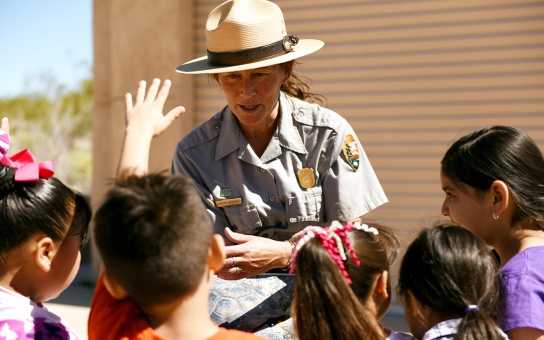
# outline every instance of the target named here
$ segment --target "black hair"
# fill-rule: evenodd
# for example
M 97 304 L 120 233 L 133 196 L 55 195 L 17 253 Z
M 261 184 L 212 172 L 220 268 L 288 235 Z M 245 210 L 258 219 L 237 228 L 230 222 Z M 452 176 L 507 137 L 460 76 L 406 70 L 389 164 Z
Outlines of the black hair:
M 544 230 L 544 157 L 535 142 L 521 130 L 506 126 L 487 126 L 460 138 L 452 144 L 441 161 L 441 172 L 453 181 L 470 186 L 481 192 L 488 189 L 496 179 L 505 183 L 511 196 L 516 204 L 516 211 L 510 224 L 514 225 L 521 221 L 528 219 L 537 229 Z
M 181 175 L 150 174 L 142 176 L 127 174 L 122 176 L 108 192 L 104 201 L 95 214 L 94 229 L 95 240 L 106 270 L 127 292 L 141 307 L 158 304 L 182 297 L 193 292 L 198 288 L 207 264 L 207 257 L 212 238 L 213 225 L 202 201 L 191 180 Z
M 36 182 L 16 182 L 13 178 L 15 169 L 0 164 L 1 187 L 0 196 L 0 260 L 4 260 L 4 255 L 18 247 L 36 233 L 42 232 L 56 242 L 60 242 L 69 234 L 80 234 L 82 246 L 89 240 L 89 222 L 91 218 L 91 210 L 87 200 L 82 194 L 68 187 L 55 177 L 47 179 L 40 179 Z
M 497 271 L 497 264 L 484 242 L 469 230 L 449 222 L 437 223 L 433 228 L 423 230 L 409 246 L 402 260 L 398 284 L 398 292 L 400 297 L 405 299 L 409 290 L 417 300 L 433 309 L 443 319 L 462 318 L 455 339 L 503 339 L 503 336 L 494 320 L 496 312 L 500 289 L 500 277 Z M 466 308 L 472 305 L 478 308 Z

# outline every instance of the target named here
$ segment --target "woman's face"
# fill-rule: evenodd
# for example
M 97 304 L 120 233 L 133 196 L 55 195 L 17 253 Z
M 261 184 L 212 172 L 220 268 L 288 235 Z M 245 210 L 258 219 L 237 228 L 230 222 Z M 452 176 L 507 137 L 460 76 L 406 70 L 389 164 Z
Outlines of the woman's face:
M 277 116 L 278 99 L 282 83 L 286 81 L 288 75 L 284 68 L 280 65 L 274 65 L 256 69 L 216 74 L 215 78 L 219 83 L 225 95 L 229 107 L 237 118 L 240 125 L 247 128 L 256 128 L 269 125 L 274 122 Z
M 492 244 L 493 235 L 495 230 L 492 225 L 493 203 L 493 197 L 487 193 L 479 193 L 473 188 L 469 186 L 462 188 L 448 177 L 441 172 L 440 176 L 442 187 L 446 196 L 442 205 L 441 213 L 445 216 L 448 216 L 454 222 L 469 229 L 488 244 Z

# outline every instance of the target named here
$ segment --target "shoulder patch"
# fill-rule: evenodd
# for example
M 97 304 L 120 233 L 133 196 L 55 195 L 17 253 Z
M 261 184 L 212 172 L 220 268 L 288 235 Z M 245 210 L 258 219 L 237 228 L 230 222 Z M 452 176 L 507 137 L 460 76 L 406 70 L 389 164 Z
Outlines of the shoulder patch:
M 359 164 L 359 152 L 357 142 L 355 138 L 349 133 L 345 138 L 342 148 L 345 159 L 354 171 L 357 171 Z

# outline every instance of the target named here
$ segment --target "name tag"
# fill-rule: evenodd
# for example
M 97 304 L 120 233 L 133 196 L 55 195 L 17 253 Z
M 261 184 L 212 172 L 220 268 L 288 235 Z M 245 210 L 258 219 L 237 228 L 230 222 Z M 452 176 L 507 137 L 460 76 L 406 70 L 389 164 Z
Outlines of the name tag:
M 218 207 L 223 207 L 237 205 L 241 205 L 242 203 L 242 199 L 240 198 L 233 198 L 231 199 L 217 200 L 215 201 L 215 205 Z

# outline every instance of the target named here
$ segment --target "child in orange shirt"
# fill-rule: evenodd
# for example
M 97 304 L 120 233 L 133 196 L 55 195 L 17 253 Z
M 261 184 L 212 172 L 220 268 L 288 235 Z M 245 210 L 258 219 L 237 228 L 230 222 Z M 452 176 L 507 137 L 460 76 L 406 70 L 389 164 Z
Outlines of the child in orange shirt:
M 124 144 L 118 171 L 118 179 L 97 211 L 95 217 L 95 241 L 103 260 L 103 269 L 93 297 L 89 319 L 89 339 L 208 339 L 212 340 L 231 339 L 261 339 L 256 335 L 219 327 L 209 318 L 208 307 L 209 292 L 213 273 L 222 267 L 225 257 L 224 242 L 221 236 L 213 234 L 213 224 L 191 180 L 181 175 L 146 174 L 150 143 L 153 137 L 161 133 L 185 110 L 179 106 L 163 116 L 162 109 L 170 87 L 168 79 L 159 92 L 159 80 L 155 79 L 145 95 L 146 83 L 141 81 L 134 106 L 130 94 L 126 97 L 127 123 Z

